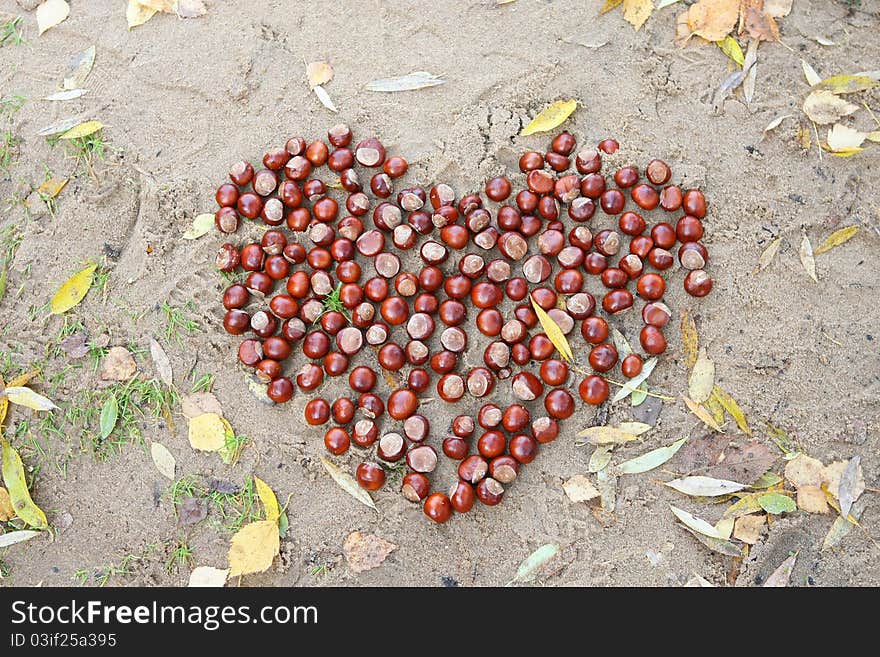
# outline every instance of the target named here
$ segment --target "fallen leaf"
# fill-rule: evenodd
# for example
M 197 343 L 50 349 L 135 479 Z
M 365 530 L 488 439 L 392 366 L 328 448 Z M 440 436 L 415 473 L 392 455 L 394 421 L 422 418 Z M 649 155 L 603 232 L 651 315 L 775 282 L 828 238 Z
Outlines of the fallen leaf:
M 738 518 L 759 512 L 763 510 L 757 498 L 763 493 L 748 493 L 743 495 L 738 500 L 726 509 L 722 516 L 724 518 Z
M 765 249 L 759 258 L 758 264 L 752 273 L 755 274 L 763 270 L 771 263 L 779 249 L 782 240 L 781 236 L 772 241 Z
M 795 115 L 790 114 L 788 115 L 781 115 L 772 120 L 761 132 L 766 133 L 775 129 L 781 124 L 783 120 L 794 117 Z M 778 243 L 779 239 L 774 241 L 774 242 Z
M 228 556 L 230 576 L 237 576 L 266 571 L 271 566 L 273 561 L 280 549 L 280 539 L 277 524 L 272 521 L 265 520 L 248 523 L 232 537 Z
M 826 89 L 835 94 L 843 94 L 859 92 L 872 88 L 880 84 L 876 78 L 866 75 L 853 74 L 855 75 L 838 75 L 822 80 L 820 83 L 821 88 Z
M 196 239 L 206 234 L 212 230 L 215 224 L 215 218 L 214 214 L 208 213 L 204 213 L 196 216 L 193 221 L 191 226 L 183 233 L 182 238 L 189 240 Z
M 109 437 L 115 428 L 118 418 L 118 401 L 115 395 L 111 394 L 105 402 L 100 413 L 100 438 L 103 440 Z
M 309 86 L 313 87 L 325 84 L 329 82 L 333 79 L 334 73 L 333 67 L 329 63 L 322 61 L 317 61 L 308 63 L 306 69 Z
M 358 531 L 354 531 L 348 535 L 343 545 L 343 553 L 350 569 L 355 573 L 360 573 L 380 566 L 398 546 L 375 535 Z
M 612 327 L 611 330 L 612 340 L 615 347 L 618 352 L 619 359 L 622 360 L 634 352 L 632 348 L 625 336 L 616 327 Z
M 834 521 L 823 541 L 822 551 L 836 547 L 850 532 L 854 524 L 842 516 L 838 516 Z M 851 512 L 849 517 L 855 520 L 857 524 L 862 512 L 857 505 Z
M 713 396 L 720 404 L 727 413 L 734 419 L 741 431 L 749 436 L 753 434 L 748 424 L 743 411 L 733 397 L 723 390 L 719 386 L 715 385 L 713 391 Z
M 682 313 L 680 327 L 685 355 L 685 363 L 687 369 L 692 369 L 697 360 L 699 351 L 699 341 L 696 326 L 693 318 L 688 309 L 685 308 Z
M 802 510 L 809 513 L 817 513 L 821 514 L 828 513 L 829 509 L 825 493 L 819 486 L 806 485 L 797 488 L 797 507 Z
M 857 455 L 852 458 L 846 465 L 840 478 L 836 496 L 840 503 L 840 516 L 847 517 L 853 504 L 864 491 L 865 487 L 861 472 L 860 461 L 861 457 Z
M 56 198 L 68 183 L 68 179 L 62 179 L 50 178 L 41 184 L 37 191 L 41 195 L 50 198 Z
M 74 127 L 82 122 L 80 118 L 68 118 L 46 127 L 40 130 L 36 133 L 39 136 L 51 137 L 65 132 Z
M 151 457 L 159 473 L 172 481 L 175 477 L 176 462 L 174 457 L 168 449 L 159 442 L 153 441 L 151 444 Z
M 742 68 L 744 64 L 745 56 L 738 42 L 731 35 L 727 35 L 724 39 L 715 42 L 716 44 L 731 60 Z
M 818 283 L 814 257 L 811 244 L 806 232 L 804 231 L 800 248 L 799 249 L 799 256 L 803 267 L 813 281 Z
M 226 443 L 226 426 L 219 415 L 209 412 L 190 419 L 188 436 L 190 444 L 193 449 L 212 452 L 222 449 Z
M 101 380 L 125 381 L 134 376 L 137 370 L 137 366 L 132 355 L 125 347 L 119 346 L 113 346 L 108 352 L 104 358 L 101 365 L 100 376 Z
M 829 129 L 826 141 L 829 149 L 833 152 L 847 152 L 852 149 L 859 148 L 869 134 L 862 132 L 841 124 L 837 123 Z
M 5 522 L 14 517 L 15 513 L 8 491 L 4 487 L 0 486 L 0 522 Z
M 600 496 L 599 490 L 594 486 L 588 477 L 578 474 L 565 481 L 562 486 L 565 493 L 572 502 L 577 503 L 590 501 Z
M 9 402 L 37 411 L 48 411 L 58 408 L 52 401 L 27 387 L 9 385 L 0 394 L 6 398 Z
M 48 524 L 45 514 L 32 500 L 27 484 L 22 462 L 18 453 L 4 437 L 0 436 L 0 458 L 2 458 L 2 477 L 16 515 L 28 525 L 37 529 L 48 529 Z
M 83 138 L 95 133 L 104 127 L 102 123 L 98 121 L 89 121 L 78 124 L 64 133 L 58 138 L 68 140 Z
M 789 583 L 790 577 L 795 564 L 798 552 L 795 552 L 784 561 L 767 579 L 764 583 L 762 587 L 787 587 Z
M 624 5 L 623 12 L 624 19 L 632 25 L 637 32 L 644 24 L 651 15 L 654 9 L 653 0 L 624 0 L 623 5 Z
M 27 541 L 43 533 L 42 531 L 26 530 L 18 530 L 0 535 L 0 549 L 9 547 L 15 544 Z
M 645 362 L 639 375 L 625 381 L 623 386 L 617 392 L 612 399 L 612 404 L 625 398 L 629 395 L 635 393 L 638 386 L 642 385 L 652 373 L 658 362 L 657 357 L 653 357 Z
M 809 119 L 818 124 L 826 124 L 833 123 L 846 116 L 858 110 L 858 106 L 848 102 L 829 91 L 823 89 L 812 91 L 806 98 L 803 105 L 803 110 Z
M 591 455 L 588 464 L 588 473 L 595 473 L 600 471 L 607 467 L 611 460 L 612 456 L 613 445 L 598 445 Z
M 407 75 L 395 78 L 379 79 L 368 83 L 366 88 L 371 91 L 380 92 L 396 92 L 423 89 L 444 84 L 446 80 L 425 71 L 417 71 Z
M 560 549 L 560 545 L 555 543 L 548 543 L 540 547 L 530 554 L 519 566 L 513 578 L 510 583 L 522 583 L 529 582 L 534 580 L 539 570 L 559 553 Z
M 64 21 L 69 16 L 70 10 L 67 0 L 45 0 L 36 10 L 36 17 L 38 28 L 38 34 L 41 35 L 48 30 Z
M 689 395 L 695 402 L 702 403 L 708 400 L 714 389 L 715 373 L 715 364 L 708 356 L 705 349 L 700 349 L 697 361 L 694 365 L 689 378 Z
M 156 10 L 149 7 L 136 0 L 128 0 L 128 4 L 126 10 L 126 17 L 129 31 L 130 30 L 145 23 L 149 20 L 157 13 Z
M 570 362 L 573 358 L 573 354 L 567 339 L 559 327 L 547 313 L 535 302 L 534 298 L 530 295 L 531 302 L 543 330 L 563 359 Z
M 743 555 L 743 551 L 739 546 L 728 540 L 719 539 L 707 536 L 695 531 L 685 525 L 684 530 L 692 535 L 701 543 L 709 549 L 715 552 L 728 556 L 737 557 L 741 558 Z
M 711 41 L 720 41 L 734 29 L 739 13 L 739 0 L 700 0 L 685 11 L 687 25 L 691 33 Z
M 687 438 L 682 438 L 667 446 L 652 450 L 638 457 L 625 461 L 618 465 L 617 469 L 620 473 L 627 474 L 636 474 L 645 472 L 656 468 L 665 463 L 673 457 L 687 440 Z
M 659 0 L 656 7 L 657 10 L 667 7 L 682 0 Z
M 756 86 L 757 72 L 757 52 L 759 41 L 756 39 L 750 39 L 747 49 L 743 69 L 745 76 L 743 82 L 743 94 L 746 104 L 750 104 L 753 98 Z
M 257 493 L 264 507 L 265 519 L 269 521 L 277 522 L 281 514 L 281 510 L 278 502 L 277 497 L 271 487 L 258 477 L 254 476 L 253 478 Z
M 683 394 L 682 398 L 690 411 L 709 427 L 716 431 L 724 433 L 721 427 L 718 423 L 717 424 L 711 414 L 701 405 L 695 402 Z
M 333 112 L 337 113 L 338 111 L 328 93 L 322 86 L 317 86 L 312 88 L 315 94 L 324 107 Z
M 196 18 L 206 14 L 207 10 L 204 0 L 178 0 L 175 4 L 175 11 L 179 17 L 185 19 Z
M 775 486 L 783 481 L 782 477 L 774 472 L 766 472 L 752 483 L 751 487 L 755 489 L 769 488 Z
M 200 392 L 190 395 L 180 395 L 181 411 L 186 418 L 191 419 L 205 413 L 215 413 L 222 417 L 223 411 L 219 401 L 213 393 L 207 392 Z
M 43 98 L 43 100 L 54 102 L 58 102 L 71 100 L 79 98 L 86 94 L 88 90 L 82 89 L 72 89 L 70 90 L 59 91 Z
M 52 314 L 62 314 L 68 310 L 79 304 L 86 295 L 92 284 L 94 272 L 97 268 L 97 264 L 93 263 L 75 274 L 64 283 L 53 297 L 51 301 L 50 308 Z
M 670 508 L 676 517 L 689 528 L 705 536 L 721 540 L 726 540 L 726 537 L 721 535 L 716 528 L 709 523 L 687 512 L 670 504 Z
M 7 280 L 8 272 L 6 260 L 7 259 L 3 259 L 0 263 L 0 301 L 2 301 L 5 295 L 7 284 Z
M 224 446 L 218 452 L 224 464 L 231 465 L 237 459 L 244 445 L 236 441 L 236 435 L 230 423 L 226 419 L 221 417 L 221 421 L 224 427 Z
M 324 457 L 321 457 L 321 461 L 325 469 L 334 481 L 344 490 L 363 504 L 375 510 L 376 510 L 375 504 L 369 494 L 362 488 L 357 483 L 349 474 Z
M 816 86 L 821 82 L 821 78 L 811 65 L 804 59 L 801 59 L 801 63 L 804 74 L 807 81 L 810 86 Z
M 717 465 L 730 442 L 729 437 L 710 434 L 690 439 L 679 452 L 677 456 L 677 470 L 687 474 L 699 471 L 704 472 L 710 467 Z
M 583 430 L 575 435 L 579 438 L 586 438 L 586 442 L 581 442 L 580 444 L 588 443 L 594 445 L 613 445 L 624 444 L 633 441 L 640 440 L 637 436 L 614 427 L 606 426 L 594 426 Z
M 183 499 L 178 509 L 178 524 L 181 526 L 189 526 L 196 525 L 207 517 L 207 507 L 206 502 L 195 497 L 190 496 Z
M 764 0 L 763 5 L 764 12 L 775 18 L 785 17 L 789 14 L 792 8 L 793 0 Z
M 714 525 L 716 530 L 724 540 L 729 540 L 733 532 L 735 521 L 733 518 L 723 518 Z
M 602 15 L 614 9 L 622 4 L 624 0 L 605 0 L 603 7 L 599 9 L 599 14 Z
M 753 441 L 740 447 L 732 443 L 725 451 L 717 463 L 707 469 L 706 474 L 717 478 L 738 481 L 748 484 L 752 483 L 773 466 L 778 459 L 778 453 L 761 443 Z
M 646 382 L 642 382 L 633 392 L 631 396 L 631 407 L 637 407 L 644 403 L 648 398 L 648 387 Z
M 699 475 L 683 477 L 665 483 L 665 485 L 678 491 L 691 496 L 706 497 L 711 497 L 727 495 L 743 489 L 747 485 L 735 481 L 725 480 Z
M 601 502 L 601 510 L 608 514 L 613 513 L 616 507 L 616 490 L 618 477 L 614 475 L 606 468 L 597 472 L 597 484 L 600 492 Z
M 684 587 L 695 588 L 714 588 L 715 586 L 710 582 L 701 576 L 699 575 L 693 575 L 684 585 Z
M 0 390 L 4 390 L 8 387 L 19 387 L 27 385 L 41 370 L 33 370 L 17 376 L 7 384 L 0 373 Z M 8 413 L 9 401 L 5 394 L 0 394 L 0 428 Z
M 801 454 L 787 462 L 784 472 L 785 478 L 797 488 L 804 486 L 821 486 L 824 467 L 820 460 Z
M 744 0 L 744 10 L 742 14 L 742 30 L 753 39 L 768 41 L 779 41 L 779 28 L 774 18 L 763 10 L 763 0 Z
M 631 421 L 629 422 L 622 422 L 617 425 L 617 428 L 628 433 L 639 436 L 649 431 L 654 428 L 649 424 L 642 422 Z
M 841 245 L 848 241 L 858 233 L 860 227 L 856 225 L 852 225 L 840 229 L 834 232 L 827 238 L 823 241 L 821 245 L 814 250 L 814 256 L 825 253 L 836 247 Z
M 746 515 L 735 519 L 733 534 L 734 538 L 750 545 L 756 544 L 760 539 L 766 527 L 766 517 L 763 515 Z
M 150 339 L 150 352 L 157 372 L 160 378 L 169 388 L 173 387 L 173 372 L 170 360 L 163 348 L 152 336 Z
M 229 569 L 220 569 L 209 566 L 199 566 L 192 571 L 188 583 L 188 587 L 223 587 L 227 580 L 229 573 Z
M 526 136 L 541 132 L 553 130 L 562 124 L 575 110 L 577 106 L 577 101 L 572 99 L 567 101 L 556 101 L 545 108 L 529 122 L 521 132 L 519 136 Z
M 763 510 L 774 515 L 793 512 L 797 509 L 796 503 L 789 496 L 776 492 L 770 492 L 759 495 L 758 502 Z

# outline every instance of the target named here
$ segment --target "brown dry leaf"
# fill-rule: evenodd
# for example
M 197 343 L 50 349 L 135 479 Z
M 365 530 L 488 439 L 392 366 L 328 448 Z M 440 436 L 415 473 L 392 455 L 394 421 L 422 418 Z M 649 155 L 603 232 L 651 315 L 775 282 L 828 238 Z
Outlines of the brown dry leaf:
M 623 11 L 624 19 L 632 25 L 637 32 L 644 24 L 651 15 L 654 9 L 653 0 L 624 0 L 623 5 Z
M 688 9 L 686 21 L 691 33 L 711 41 L 720 41 L 732 31 L 737 21 L 739 14 L 739 0 L 700 0 Z
M 623 0 L 605 0 L 603 7 L 599 10 L 599 14 L 602 15 L 611 11 L 623 3 Z
M 751 484 L 772 467 L 779 457 L 777 452 L 758 442 L 750 442 L 741 447 L 729 446 L 719 460 L 717 464 L 707 469 L 706 474 L 717 478 L 733 480 L 747 484 Z
M 173 387 L 173 372 L 169 357 L 160 344 L 154 338 L 150 337 L 150 350 L 153 361 L 161 380 L 169 387 Z
M 813 91 L 806 98 L 803 105 L 803 110 L 809 119 L 818 124 L 826 124 L 833 123 L 846 116 L 858 110 L 858 106 L 848 102 L 830 91 L 822 89 Z
M 328 83 L 333 79 L 334 73 L 333 67 L 329 63 L 322 61 L 316 61 L 308 64 L 306 69 L 309 86 L 314 87 Z
M 191 526 L 199 523 L 207 517 L 207 505 L 205 501 L 195 497 L 187 497 L 182 500 L 178 510 L 178 525 L 183 526 Z
M 798 487 L 797 492 L 797 506 L 802 510 L 809 513 L 819 513 L 821 514 L 828 513 L 829 509 L 825 493 L 820 487 L 811 485 Z
M 194 418 L 205 413 L 214 413 L 220 416 L 224 415 L 219 401 L 213 393 L 207 392 L 199 392 L 191 395 L 181 395 L 180 401 L 182 414 L 189 419 Z
M 694 320 L 688 309 L 683 309 L 681 317 L 681 331 L 686 361 L 685 359 L 686 368 L 692 369 L 697 360 L 699 352 L 699 338 Z
M 89 346 L 87 343 L 87 337 L 85 333 L 81 332 L 66 337 L 59 343 L 59 347 L 72 359 L 79 359 L 85 357 L 89 352 Z
M 782 240 L 781 236 L 772 241 L 764 250 L 759 258 L 758 263 L 752 273 L 755 274 L 765 269 L 771 263 L 779 249 Z
M 779 41 L 779 29 L 777 24 L 773 17 L 766 13 L 763 9 L 764 0 L 744 0 L 742 28 L 741 33 L 745 32 L 750 38 L 767 41 Z
M 350 568 L 353 572 L 358 573 L 375 568 L 381 565 L 391 553 L 399 547 L 395 544 L 369 533 L 354 531 L 348 535 L 343 546 L 343 553 Z
M 813 486 L 818 487 L 822 485 L 824 465 L 819 460 L 808 456 L 803 453 L 788 461 L 785 467 L 784 474 L 785 478 L 796 488 L 800 488 L 804 486 Z
M 577 503 L 590 501 L 600 496 L 600 492 L 592 483 L 588 477 L 579 474 L 572 477 L 563 483 L 563 490 L 571 501 Z
M 6 488 L 0 486 L 0 522 L 6 522 L 15 516 L 15 511 L 11 501 L 10 496 Z
M 50 198 L 56 198 L 67 184 L 69 179 L 64 179 L 50 178 L 42 183 L 36 192 L 42 196 Z
M 811 243 L 805 231 L 803 231 L 802 241 L 799 250 L 799 255 L 803 268 L 814 282 L 818 283 L 814 256 Z
M 745 543 L 752 545 L 756 544 L 759 540 L 766 526 L 766 515 L 746 515 L 735 519 L 733 537 Z
M 676 470 L 686 474 L 705 471 L 710 467 L 717 465 L 730 441 L 730 437 L 707 434 L 700 437 L 690 439 L 679 451 L 676 457 Z
M 100 379 L 105 381 L 109 380 L 116 381 L 125 381 L 131 378 L 137 372 L 137 366 L 131 353 L 126 348 L 119 346 L 111 348 L 105 357 L 102 363 L 100 373 Z

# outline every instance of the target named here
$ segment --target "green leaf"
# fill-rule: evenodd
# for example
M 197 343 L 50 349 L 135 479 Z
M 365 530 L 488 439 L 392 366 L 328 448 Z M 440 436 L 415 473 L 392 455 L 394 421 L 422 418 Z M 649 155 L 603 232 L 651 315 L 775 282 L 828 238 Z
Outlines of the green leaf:
M 727 35 L 724 39 L 715 42 L 718 47 L 733 61 L 742 68 L 744 64 L 745 56 L 739 44 L 731 35 Z
M 615 395 L 612 400 L 613 403 L 624 399 L 635 391 L 650 375 L 657 364 L 657 357 L 650 359 L 644 363 L 641 373 L 637 376 L 627 381 Z
M 650 451 L 640 456 L 621 463 L 618 467 L 619 472 L 626 474 L 636 474 L 646 472 L 660 466 L 672 458 L 686 441 L 688 438 L 683 438 L 667 446 Z
M 113 431 L 116 425 L 118 417 L 118 402 L 115 395 L 112 393 L 103 406 L 100 417 L 100 436 L 102 440 L 108 438 Z
M 780 514 L 786 512 L 794 512 L 797 508 L 795 501 L 788 496 L 775 492 L 769 492 L 758 497 L 758 502 L 763 510 L 772 514 Z

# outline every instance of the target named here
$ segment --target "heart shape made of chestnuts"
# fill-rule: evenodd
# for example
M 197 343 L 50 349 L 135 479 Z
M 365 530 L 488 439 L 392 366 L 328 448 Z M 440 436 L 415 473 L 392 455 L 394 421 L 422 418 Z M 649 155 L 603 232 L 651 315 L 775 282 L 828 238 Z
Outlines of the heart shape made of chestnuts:
M 273 402 L 286 403 L 298 390 L 315 396 L 305 405 L 305 420 L 312 427 L 334 422 L 323 438 L 327 451 L 340 456 L 354 445 L 371 455 L 356 468 L 356 481 L 369 492 L 385 485 L 385 464 L 405 459 L 402 493 L 435 522 L 446 522 L 454 512 L 468 512 L 476 501 L 496 506 L 523 467 L 535 459 L 539 445 L 556 439 L 560 424 L 575 412 L 576 400 L 568 386 L 573 372 L 581 377 L 576 391 L 586 404 L 599 405 L 609 397 L 608 374 L 619 361 L 606 320 L 633 307 L 632 281 L 643 303 L 640 345 L 647 355 L 660 355 L 667 347 L 662 331 L 672 313 L 662 301 L 666 285 L 662 274 L 678 261 L 685 270 L 684 289 L 696 298 L 709 294 L 713 281 L 704 270 L 709 254 L 701 241 L 707 205 L 702 191 L 670 185 L 671 168 L 661 160 L 651 160 L 643 171 L 628 164 L 607 177 L 602 174 L 603 157 L 614 154 L 620 145 L 611 138 L 576 152 L 576 138 L 566 131 L 555 136 L 547 153 L 528 151 L 518 160 L 525 186 L 515 193 L 508 177 L 495 177 L 484 183 L 484 197 L 474 192 L 458 198 L 450 184 L 394 188 L 409 169 L 405 158 L 388 155 L 379 139 L 370 138 L 353 145 L 352 131 L 344 124 L 329 129 L 326 142 L 295 137 L 264 155 L 260 169 L 245 161 L 235 163 L 217 193 L 216 225 L 222 233 L 235 234 L 243 218 L 267 224 L 260 242 L 222 245 L 215 262 L 222 272 L 246 271 L 246 278 L 223 291 L 224 329 L 234 335 L 253 334 L 238 345 L 239 361 L 254 370 Z M 574 352 L 588 346 L 590 373 L 562 359 L 541 327 L 532 302 L 543 309 L 564 334 L 573 334 Z M 461 404 L 461 412 L 445 427 L 419 413 L 421 395 L 436 393 L 445 404 Z M 441 454 L 460 463 L 450 492 L 433 492 L 430 478 Z M 316 394 L 326 379 L 347 375 L 352 394 L 330 402 Z M 642 371 L 643 357 L 633 352 L 619 363 L 623 377 L 632 379 Z M 586 276 L 593 274 L 607 290 L 599 304 L 585 288 Z M 381 372 L 394 388 L 385 398 L 376 393 Z M 320 178 L 317 170 L 326 165 L 332 177 Z M 309 361 L 298 366 L 294 348 Z M 365 362 L 373 351 L 378 367 Z M 650 212 L 662 215 L 649 226 Z M 515 403 L 492 403 L 513 396 Z

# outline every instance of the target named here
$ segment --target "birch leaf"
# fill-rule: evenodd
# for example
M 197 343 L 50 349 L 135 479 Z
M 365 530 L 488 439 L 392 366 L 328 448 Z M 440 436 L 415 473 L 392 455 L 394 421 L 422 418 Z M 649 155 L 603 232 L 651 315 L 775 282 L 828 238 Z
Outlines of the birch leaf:
M 726 537 L 721 535 L 716 528 L 709 523 L 685 511 L 674 506 L 670 505 L 670 508 L 676 517 L 684 524 L 691 529 L 705 536 L 721 540 L 726 540 Z
M 545 108 L 521 131 L 520 136 L 526 136 L 541 132 L 553 130 L 562 124 L 575 110 L 577 106 L 577 101 L 573 99 L 566 101 L 556 101 Z
M 10 402 L 37 411 L 49 411 L 58 408 L 52 401 L 27 387 L 10 385 L 3 390 L 1 394 Z
M 224 586 L 229 575 L 229 569 L 220 569 L 209 566 L 197 566 L 191 573 L 187 587 L 207 587 L 218 588 Z
M 698 358 L 691 372 L 689 380 L 689 396 L 695 401 L 699 403 L 705 402 L 712 393 L 714 387 L 715 373 L 715 364 L 708 356 L 705 349 L 700 349 Z
M 628 395 L 633 394 L 638 387 L 645 382 L 652 373 L 658 362 L 657 357 L 653 357 L 645 362 L 639 375 L 628 380 L 624 384 L 612 399 L 612 403 L 625 399 Z
M 756 544 L 759 540 L 766 526 L 766 516 L 762 515 L 746 515 L 735 519 L 733 534 L 734 538 L 750 545 Z
M 691 6 L 686 13 L 688 27 L 692 33 L 710 41 L 720 41 L 733 30 L 739 15 L 739 2 L 735 0 L 701 0 Z
M 697 360 L 699 351 L 699 343 L 697 329 L 693 317 L 687 309 L 684 309 L 681 317 L 681 331 L 686 360 L 685 361 L 687 369 L 692 369 Z
M 806 232 L 803 232 L 802 241 L 799 250 L 799 256 L 803 267 L 813 281 L 818 283 L 815 262 L 811 244 Z
M 578 474 L 570 478 L 563 483 L 563 489 L 568 498 L 575 503 L 586 502 L 594 499 L 600 496 L 600 492 L 592 483 L 588 477 Z
M 226 444 L 226 426 L 219 415 L 209 412 L 198 416 L 190 420 L 188 437 L 191 447 L 197 450 L 213 452 L 223 449 Z
M 822 125 L 836 122 L 841 118 L 858 110 L 858 106 L 848 102 L 828 90 L 822 89 L 811 92 L 804 101 L 803 110 L 809 119 L 818 124 Z
M 636 474 L 646 472 L 656 468 L 665 463 L 672 458 L 686 441 L 688 438 L 683 438 L 667 446 L 650 451 L 640 456 L 626 461 L 618 465 L 617 469 L 620 473 L 627 474 Z
M 623 5 L 623 13 L 624 19 L 632 25 L 637 32 L 644 24 L 651 15 L 654 9 L 653 0 L 624 0 Z
M 36 17 L 38 28 L 38 34 L 41 35 L 48 30 L 64 21 L 69 16 L 70 10 L 67 0 L 45 0 L 36 10 Z
M 366 88 L 371 91 L 378 92 L 396 92 L 422 89 L 444 84 L 446 80 L 428 72 L 422 71 L 417 71 L 407 75 L 395 78 L 379 79 L 368 83 Z
M 787 587 L 789 583 L 790 577 L 795 564 L 798 552 L 795 552 L 784 561 L 767 579 L 764 583 L 762 587 Z
M 362 488 L 357 483 L 349 474 L 324 457 L 321 457 L 321 461 L 325 469 L 330 475 L 333 480 L 344 490 L 363 504 L 375 510 L 377 510 L 373 501 L 369 494 Z
M 126 10 L 126 18 L 129 30 L 130 30 L 145 23 L 149 20 L 157 13 L 156 10 L 142 4 L 137 0 L 128 0 L 128 4 Z
M 821 245 L 814 250 L 814 256 L 823 254 L 838 246 L 842 245 L 853 237 L 858 233 L 860 227 L 856 225 L 852 225 L 840 229 L 836 231 L 823 241 Z
M 738 42 L 729 34 L 723 39 L 715 42 L 717 46 L 721 49 L 724 54 L 728 56 L 731 60 L 742 68 L 744 64 L 745 56 Z
M 26 530 L 18 530 L 0 535 L 0 549 L 9 547 L 15 544 L 27 541 L 43 533 L 42 531 Z
M 769 244 L 760 255 L 758 262 L 752 273 L 755 274 L 761 272 L 771 263 L 779 249 L 781 244 L 782 238 L 778 237 Z
M 665 483 L 666 486 L 690 496 L 707 497 L 713 497 L 731 494 L 743 489 L 747 485 L 728 480 L 718 479 L 701 475 L 682 477 Z
M 612 456 L 613 445 L 598 445 L 591 455 L 588 464 L 588 473 L 595 473 L 600 471 L 607 467 L 611 460 Z
M 69 90 L 58 91 L 43 98 L 45 101 L 58 102 L 71 100 L 79 98 L 86 94 L 88 90 L 82 89 L 73 89 Z
M 84 122 L 77 125 L 65 132 L 60 137 L 60 139 L 69 140 L 83 138 L 95 133 L 104 127 L 100 121 L 93 121 Z
M 27 486 L 25 474 L 22 462 L 18 453 L 9 443 L 6 439 L 0 436 L 0 458 L 2 458 L 2 477 L 16 515 L 28 525 L 38 529 L 48 529 L 48 524 L 45 514 L 33 501 Z
M 808 456 L 804 454 L 799 454 L 788 462 L 785 467 L 784 473 L 785 477 L 795 488 L 799 488 L 803 486 L 821 486 L 823 478 L 823 464 L 817 459 Z
M 713 395 L 719 402 L 724 409 L 734 419 L 741 431 L 749 436 L 753 434 L 748 424 L 744 413 L 734 398 L 718 386 L 714 385 Z
M 826 89 L 832 93 L 837 94 L 843 94 L 859 92 L 877 86 L 880 82 L 872 77 L 864 75 L 852 74 L 854 75 L 839 75 L 830 77 L 820 82 L 821 88 Z
M 214 214 L 208 213 L 203 213 L 198 215 L 194 218 L 191 226 L 182 235 L 182 239 L 192 240 L 201 237 L 211 231 L 215 224 L 215 218 Z
M 173 372 L 170 360 L 162 346 L 152 337 L 150 339 L 150 350 L 153 361 L 160 378 L 169 388 L 173 387 Z
M 266 571 L 271 565 L 280 548 L 280 539 L 277 524 L 273 521 L 266 520 L 248 523 L 232 537 L 228 556 L 229 562 L 229 576 L 237 576 Z
M 547 313 L 535 302 L 534 298 L 530 295 L 531 302 L 536 314 L 545 333 L 565 361 L 573 361 L 573 354 L 567 339 L 559 327 Z
M 586 443 L 594 445 L 617 445 L 639 440 L 637 436 L 614 427 L 604 426 L 594 426 L 581 431 L 577 435 L 578 438 L 586 438 Z
M 827 137 L 827 145 L 832 152 L 846 152 L 852 149 L 859 148 L 866 138 L 868 134 L 849 127 L 842 124 L 837 123 L 830 128 Z
M 821 78 L 811 65 L 804 59 L 802 57 L 801 63 L 804 74 L 807 81 L 810 86 L 815 86 L 821 82 Z
M 537 573 L 541 568 L 558 554 L 560 549 L 559 544 L 551 543 L 541 546 L 529 555 L 520 565 L 517 570 L 511 583 L 529 582 L 535 579 Z
M 181 395 L 180 401 L 181 405 L 181 411 L 187 419 L 191 419 L 205 413 L 215 413 L 220 416 L 224 414 L 219 401 L 213 393 L 207 392 L 198 392 L 191 395 Z
M 775 118 L 761 131 L 765 134 L 770 131 L 774 130 L 776 128 L 781 124 L 784 119 L 795 117 L 791 114 L 786 115 L 781 115 Z
M 153 441 L 151 444 L 151 457 L 159 473 L 171 480 L 175 479 L 176 460 L 169 450 L 159 442 Z
M 690 411 L 709 427 L 716 431 L 723 433 L 723 429 L 721 427 L 714 419 L 710 413 L 701 405 L 695 402 L 686 396 L 682 395 L 682 398 Z
M 321 86 L 314 86 L 312 89 L 315 94 L 324 107 L 331 111 L 338 114 L 338 110 L 326 90 Z
M 87 293 L 92 284 L 94 272 L 97 268 L 97 264 L 93 263 L 75 274 L 64 283 L 53 297 L 51 301 L 50 308 L 52 314 L 62 314 L 80 303 Z
M 332 80 L 334 75 L 333 67 L 329 63 L 322 61 L 308 63 L 306 69 L 309 86 L 314 87 L 326 84 Z
M 257 493 L 263 505 L 266 520 L 277 523 L 281 513 L 280 506 L 278 502 L 277 497 L 271 487 L 258 477 L 254 475 L 253 479 Z
M 789 513 L 794 512 L 797 508 L 796 503 L 789 497 L 777 492 L 770 492 L 760 495 L 757 499 L 762 509 L 768 513 L 776 515 L 783 513 Z
M 100 417 L 100 437 L 102 440 L 108 438 L 112 433 L 116 425 L 118 418 L 118 402 L 115 395 L 111 394 L 103 405 Z

